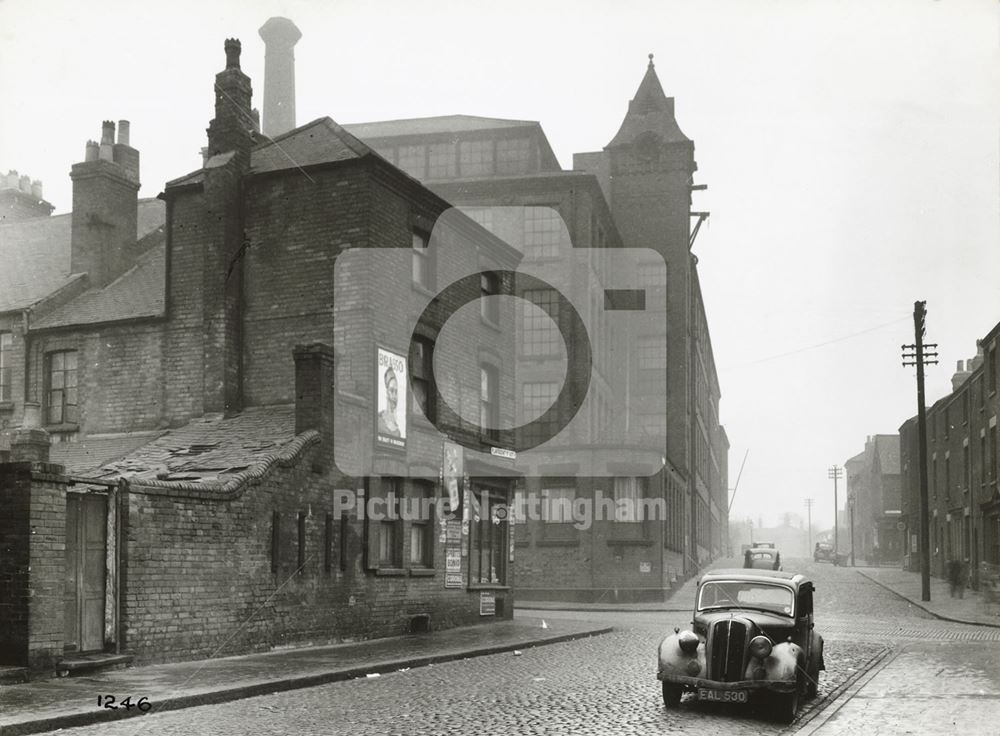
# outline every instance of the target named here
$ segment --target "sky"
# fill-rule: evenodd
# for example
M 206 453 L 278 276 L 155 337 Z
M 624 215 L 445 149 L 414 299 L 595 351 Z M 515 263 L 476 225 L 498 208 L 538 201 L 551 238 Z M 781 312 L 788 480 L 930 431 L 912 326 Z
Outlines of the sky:
M 832 525 L 833 489 L 826 470 L 863 451 L 866 435 L 892 433 L 916 411 L 915 372 L 900 365 L 900 345 L 913 342 L 912 303 L 927 300 L 928 341 L 939 343 L 940 365 L 927 368 L 928 405 L 948 392 L 957 361 L 974 356 L 975 342 L 1000 320 L 1000 4 L 989 0 L 690 0 L 612 0 L 470 2 L 398 0 L 160 2 L 0 0 L 0 172 L 15 169 L 43 182 L 45 196 L 61 213 L 71 209 L 70 165 L 83 159 L 86 140 L 99 139 L 102 119 L 130 119 L 132 144 L 142 153 L 142 197 L 157 196 L 165 182 L 197 168 L 213 108 L 213 76 L 224 67 L 224 38 L 243 40 L 242 69 L 253 79 L 255 107 L 262 107 L 264 47 L 256 31 L 270 16 L 289 16 L 304 33 L 296 48 L 297 123 L 328 115 L 341 123 L 459 113 L 540 121 L 563 167 L 571 168 L 573 152 L 600 150 L 614 136 L 653 52 L 661 85 L 674 98 L 679 126 L 694 141 L 698 167 L 694 209 L 712 212 L 694 244 L 723 399 L 719 411 L 730 440 L 730 486 L 736 486 L 731 517 L 776 524 L 785 512 L 804 514 L 804 498 L 814 498 L 813 524 Z

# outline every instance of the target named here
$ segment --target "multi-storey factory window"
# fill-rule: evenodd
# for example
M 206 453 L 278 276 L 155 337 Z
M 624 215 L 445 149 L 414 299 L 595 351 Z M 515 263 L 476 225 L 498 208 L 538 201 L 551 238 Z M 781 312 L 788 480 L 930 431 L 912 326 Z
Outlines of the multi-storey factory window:
M 524 242 L 526 256 L 530 258 L 549 257 L 558 257 L 560 250 L 560 244 L 563 238 L 564 226 L 561 216 L 553 209 L 549 207 L 527 207 L 524 213 Z
M 461 141 L 460 146 L 460 168 L 461 176 L 468 177 L 492 174 L 494 169 L 494 153 L 492 140 L 482 140 L 478 141 Z
M 12 397 L 11 364 L 12 334 L 8 332 L 0 333 L 0 401 L 11 401 Z
M 518 420 L 518 425 L 523 425 L 536 419 L 553 405 L 558 395 L 560 384 L 556 382 L 527 382 L 522 384 L 521 399 L 519 406 L 521 416 Z M 525 428 L 523 440 L 530 442 L 535 442 L 551 433 L 553 422 L 539 423 Z
M 454 143 L 438 143 L 429 145 L 428 162 L 428 179 L 454 178 L 456 175 L 456 153 Z
M 77 350 L 51 352 L 47 359 L 46 414 L 48 424 L 78 423 L 78 376 L 77 372 L 78 358 Z
M 425 178 L 426 174 L 426 147 L 422 145 L 412 145 L 398 147 L 398 158 L 397 163 L 398 167 L 416 178 L 421 179 Z
M 533 357 L 558 355 L 562 349 L 562 337 L 557 325 L 559 314 L 559 304 L 556 292 L 550 289 L 540 289 L 538 290 L 526 290 L 521 305 L 522 312 L 521 351 L 525 357 Z
M 474 208 L 462 208 L 462 212 L 467 216 L 485 229 L 494 232 L 493 209 L 486 207 L 478 207 Z
M 508 174 L 521 174 L 528 173 L 530 162 L 530 139 L 526 138 L 496 140 L 496 172 L 501 175 Z

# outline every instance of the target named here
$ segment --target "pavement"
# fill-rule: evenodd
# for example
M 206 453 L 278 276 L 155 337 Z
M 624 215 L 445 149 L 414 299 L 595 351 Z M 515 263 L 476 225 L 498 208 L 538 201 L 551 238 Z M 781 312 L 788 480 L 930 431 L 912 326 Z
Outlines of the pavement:
M 157 712 L 224 702 L 344 680 L 367 677 L 439 663 L 518 650 L 612 632 L 612 628 L 588 622 L 518 617 L 514 620 L 348 644 L 288 649 L 260 654 L 130 668 L 71 677 L 0 686 L 0 736 L 36 733 L 114 720 L 144 713 L 137 707 L 113 709 L 99 706 L 97 697 L 113 695 L 118 704 L 129 695 L 134 705 L 142 695 L 149 695 L 147 712 Z

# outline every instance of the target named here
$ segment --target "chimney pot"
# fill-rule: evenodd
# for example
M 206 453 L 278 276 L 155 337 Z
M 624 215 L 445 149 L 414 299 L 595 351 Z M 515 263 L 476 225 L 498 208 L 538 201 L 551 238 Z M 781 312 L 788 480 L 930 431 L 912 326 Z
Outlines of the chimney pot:
M 26 175 L 22 175 L 19 179 L 19 187 L 20 191 L 26 193 L 31 194 L 31 181 L 30 177 Z
M 112 121 L 103 121 L 102 126 L 102 137 L 101 144 L 113 144 L 115 135 L 115 123 Z
M 130 122 L 127 120 L 120 120 L 118 123 L 118 136 L 117 143 L 123 145 L 130 145 Z
M 5 178 L 5 184 L 7 188 L 14 189 L 19 189 L 19 176 L 17 170 L 9 170 Z
M 86 145 L 85 160 L 87 162 L 97 161 L 99 157 L 99 147 L 98 143 L 92 140 L 88 140 Z
M 32 181 L 31 190 L 32 196 L 39 199 L 43 199 L 43 191 L 42 182 L 36 179 Z
M 290 19 L 282 17 L 271 17 L 258 31 L 266 47 L 263 118 L 263 131 L 265 135 L 272 137 L 282 134 L 294 128 L 296 124 L 295 104 L 294 47 L 301 37 L 301 32 Z
M 226 39 L 224 46 L 226 57 L 226 69 L 240 69 L 241 42 L 237 39 Z

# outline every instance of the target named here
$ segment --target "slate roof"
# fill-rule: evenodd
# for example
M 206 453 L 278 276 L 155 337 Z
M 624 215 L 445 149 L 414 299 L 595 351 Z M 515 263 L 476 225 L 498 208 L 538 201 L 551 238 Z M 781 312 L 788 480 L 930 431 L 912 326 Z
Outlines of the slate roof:
M 73 443 L 52 446 L 51 461 L 65 464 L 68 474 L 107 480 L 123 477 L 139 481 L 159 481 L 203 484 L 211 482 L 224 483 L 256 467 L 267 463 L 294 439 L 294 405 L 250 408 L 236 416 L 226 419 L 217 414 L 200 418 L 181 427 L 165 431 L 157 435 L 132 435 L 112 440 L 85 440 L 75 448 Z M 137 438 L 133 444 L 128 437 Z
M 539 126 L 538 121 L 517 120 L 466 115 L 439 116 L 359 123 L 342 126 L 349 132 L 363 140 L 414 135 L 425 135 L 439 133 L 456 133 L 530 126 Z
M 0 312 L 28 308 L 67 284 L 75 277 L 70 273 L 71 241 L 71 213 L 0 224 Z M 165 223 L 165 205 L 159 199 L 140 199 L 138 205 L 138 236 L 140 240 Z
M 134 267 L 103 288 L 90 289 L 56 309 L 32 321 L 32 328 L 39 329 L 61 326 L 93 324 L 132 318 L 157 316 L 163 314 L 165 306 L 165 232 L 162 226 L 141 240 L 137 247 L 145 250 Z
M 322 117 L 258 145 L 251 152 L 251 173 L 260 173 L 292 169 L 318 164 L 359 158 L 376 152 L 330 118 Z M 215 162 L 224 163 L 223 154 L 209 160 L 204 168 L 167 182 L 166 187 L 172 188 L 204 182 L 206 168 L 211 168 Z

